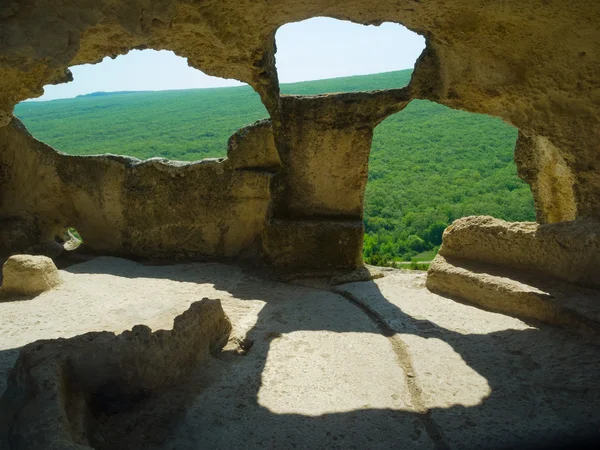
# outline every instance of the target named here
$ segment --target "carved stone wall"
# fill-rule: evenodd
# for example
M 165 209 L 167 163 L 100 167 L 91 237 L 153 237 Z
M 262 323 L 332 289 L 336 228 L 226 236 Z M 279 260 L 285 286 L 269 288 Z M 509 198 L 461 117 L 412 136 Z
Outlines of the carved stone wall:
M 391 1 L 277 0 L 230 0 L 197 2 L 178 0 L 97 1 L 93 0 L 19 0 L 0 5 L 0 121 L 1 129 L 0 236 L 15 236 L 0 243 L 3 248 L 28 244 L 28 240 L 47 239 L 72 218 L 94 250 L 144 256 L 231 256 L 261 247 L 266 260 L 275 265 L 349 267 L 359 264 L 361 241 L 361 211 L 372 128 L 386 116 L 400 110 L 413 98 L 428 99 L 456 108 L 500 117 L 521 130 L 516 162 L 522 177 L 533 187 L 539 221 L 547 222 L 600 217 L 600 87 L 600 4 L 595 0 L 508 0 L 503 2 L 452 0 Z M 207 74 L 246 81 L 258 92 L 271 117 L 274 143 L 283 163 L 269 190 L 270 176 L 252 166 L 241 171 L 229 162 L 196 164 L 180 167 L 157 161 L 138 163 L 122 157 L 81 158 L 62 156 L 30 138 L 11 116 L 15 103 L 41 94 L 43 85 L 70 80 L 69 66 L 100 61 L 103 57 L 121 55 L 134 48 L 170 49 Z M 275 61 L 275 31 L 284 24 L 317 16 L 326 16 L 367 24 L 398 22 L 426 37 L 427 47 L 418 62 L 408 89 L 398 91 L 306 98 L 280 96 Z M 324 257 L 318 249 L 336 237 L 339 245 L 350 245 L 350 251 Z M 249 244 L 262 234 L 263 246 Z M 19 232 L 6 232 L 6 227 L 21 227 Z M 178 189 L 188 196 L 175 199 Z
M 0 217 L 3 227 L 3 249 L 5 253 L 25 251 L 39 243 L 49 243 L 62 236 L 67 227 L 75 227 L 84 239 L 83 251 L 137 257 L 167 259 L 199 259 L 219 257 L 250 257 L 256 254 L 270 200 L 269 185 L 272 171 L 278 162 L 269 124 L 262 122 L 242 130 L 229 139 L 233 157 L 223 160 L 206 160 L 195 163 L 172 162 L 158 158 L 142 161 L 132 158 L 111 155 L 83 157 L 65 155 L 32 138 L 16 118 L 10 124 L 0 129 L 0 172 L 2 176 L 0 195 Z
M 24 347 L 9 377 L 7 390 L 0 400 L 0 447 L 15 449 L 63 449 L 82 450 L 96 448 L 93 431 L 102 416 L 116 414 L 157 393 L 162 388 L 182 382 L 187 374 L 219 354 L 228 341 L 232 326 L 219 301 L 205 298 L 191 304 L 188 310 L 176 317 L 171 330 L 158 330 L 154 332 L 146 325 L 138 325 L 118 335 L 110 332 L 91 332 L 70 339 L 38 340 Z

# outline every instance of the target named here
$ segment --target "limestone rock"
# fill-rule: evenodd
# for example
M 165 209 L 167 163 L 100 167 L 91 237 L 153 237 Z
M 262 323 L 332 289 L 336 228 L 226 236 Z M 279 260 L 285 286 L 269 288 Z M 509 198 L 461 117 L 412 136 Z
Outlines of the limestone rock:
M 60 275 L 55 265 L 51 259 L 45 256 L 37 255 L 13 255 L 5 263 L 2 270 L 3 276 L 3 281 L 0 292 L 8 294 L 25 295 L 35 295 L 52 289 L 61 284 Z
M 94 2 L 90 0 L 55 2 L 33 0 L 29 3 L 5 2 L 0 8 L 0 76 L 3 81 L 0 91 L 0 126 L 10 123 L 13 106 L 20 101 L 43 94 L 43 85 L 63 83 L 72 79 L 68 66 L 97 62 L 105 57 L 123 54 L 134 48 L 167 49 L 187 58 L 189 65 L 208 74 L 247 82 L 258 92 L 274 123 L 275 143 L 285 142 L 286 125 L 282 114 L 277 70 L 275 64 L 275 33 L 282 25 L 322 15 L 373 25 L 389 22 L 400 23 L 426 37 L 426 48 L 416 64 L 410 87 L 413 97 L 426 98 L 455 108 L 497 116 L 517 127 L 527 139 L 548 142 L 568 165 L 568 179 L 575 184 L 573 204 L 577 217 L 600 217 L 597 141 L 600 137 L 597 75 L 600 62 L 599 41 L 600 4 L 595 0 L 572 2 L 546 1 L 541 9 L 538 0 L 508 0 L 501 2 L 454 0 L 433 0 L 401 3 L 384 0 L 341 2 L 334 0 L 283 0 L 243 2 L 236 0 L 194 3 L 182 0 Z M 546 201 L 545 186 L 540 186 L 540 200 Z M 561 186 L 561 196 L 568 194 L 567 186 Z M 539 145 L 535 151 L 545 152 Z
M 374 128 L 383 118 L 405 108 L 412 98 L 407 88 L 396 90 L 314 96 L 286 96 L 281 98 L 281 125 L 276 134 L 276 141 L 282 164 L 282 170 L 274 177 L 273 200 L 273 211 L 276 219 L 320 218 L 325 220 L 360 220 L 362 216 L 364 193 L 368 177 L 368 161 Z
M 600 308 L 598 304 L 600 281 L 600 224 L 593 220 L 582 220 L 541 225 L 536 223 L 510 223 L 487 216 L 473 216 L 457 220 L 445 230 L 440 251 L 429 268 L 426 285 L 432 291 L 465 300 L 491 310 L 536 320 L 567 328 L 598 341 L 600 334 Z
M 0 231 L 0 237 L 6 235 L 7 239 L 0 239 L 0 253 L 10 254 L 36 252 L 58 239 L 62 241 L 66 228 L 75 227 L 83 238 L 85 249 L 97 254 L 115 253 L 145 258 L 178 259 L 204 259 L 210 257 L 235 257 L 256 247 L 266 216 L 270 198 L 269 188 L 272 164 L 258 149 L 252 158 L 245 140 L 250 141 L 252 149 L 264 141 L 268 149 L 270 125 L 264 123 L 257 127 L 249 126 L 234 140 L 241 151 L 234 151 L 226 161 L 213 160 L 184 163 L 158 158 L 143 161 L 133 158 L 106 155 L 100 156 L 76 157 L 63 154 L 36 140 L 24 131 L 16 117 L 11 124 L 0 129 L 0 165 L 6 172 L 0 179 Z M 35 219 L 29 227 L 23 227 L 22 210 Z M 44 181 L 30 183 L 31 178 Z
M 565 159 L 565 155 L 546 138 L 540 137 L 528 138 L 520 132 L 515 149 L 515 161 L 517 165 L 519 176 L 530 185 L 534 198 L 538 223 L 550 223 L 575 220 L 577 209 L 574 190 L 575 184 L 574 176 Z
M 128 409 L 160 388 L 174 383 L 200 363 L 219 353 L 228 340 L 232 325 L 223 310 L 220 301 L 206 298 L 192 304 L 189 309 L 175 319 L 173 329 L 153 332 L 148 326 L 138 325 L 118 336 L 109 332 L 92 332 L 69 339 L 60 339 L 34 342 L 24 347 L 9 377 L 7 390 L 0 401 L 0 448 L 10 442 L 10 449 L 89 449 L 90 418 L 97 414 L 115 414 Z
M 18 213 L 0 214 L 0 254 L 10 255 L 15 254 L 22 253 L 27 249 L 40 242 L 40 234 L 38 221 L 33 214 L 21 211 Z
M 23 211 L 36 218 L 39 230 L 27 242 L 27 247 L 9 250 L 13 253 L 23 253 L 32 247 L 31 239 L 44 246 L 64 237 L 65 228 L 76 227 L 85 243 L 80 250 L 100 254 L 108 253 L 134 257 L 177 260 L 204 260 L 210 258 L 258 259 L 261 237 L 269 235 L 269 245 L 262 248 L 264 258 L 277 266 L 354 268 L 362 262 L 362 233 L 353 231 L 340 237 L 334 232 L 332 250 L 326 258 L 322 257 L 323 238 L 333 235 L 328 231 L 316 237 L 314 224 L 328 230 L 332 222 L 352 231 L 361 219 L 372 130 L 384 117 L 405 107 L 411 98 L 407 89 L 310 97 L 289 96 L 283 103 L 287 125 L 274 127 L 271 120 L 263 120 L 238 130 L 229 140 L 227 159 L 180 162 L 159 158 L 146 160 L 110 155 L 76 157 L 60 153 L 33 138 L 16 118 L 8 126 L 0 128 L 0 166 L 6 167 L 7 177 L 0 177 L 0 229 L 4 228 L 2 217 L 12 217 Z M 293 237 L 312 243 L 307 251 L 286 253 L 286 259 L 271 256 L 276 249 L 287 249 L 290 240 L 283 234 L 269 233 L 265 224 L 279 221 L 312 222 L 311 226 L 296 226 Z M 0 253 L 8 251 L 3 248 L 10 240 L 0 241 Z M 44 180 L 33 185 L 31 179 Z
M 581 220 L 548 224 L 521 222 L 512 223 L 488 216 L 471 216 L 457 220 L 445 230 L 440 255 L 447 257 L 455 257 L 522 270 L 548 277 L 553 277 L 584 286 L 600 287 L 600 222 L 593 220 Z
M 372 131 L 385 117 L 401 110 L 413 99 L 427 99 L 453 108 L 500 117 L 520 130 L 516 161 L 520 176 L 531 185 L 540 222 L 600 218 L 600 101 L 597 78 L 600 67 L 600 2 L 593 0 L 570 2 L 527 0 L 484 1 L 430 0 L 420 2 L 304 0 L 190 2 L 181 0 L 49 1 L 35 0 L 0 4 L 0 218 L 26 213 L 37 219 L 35 237 L 9 232 L 28 244 L 49 242 L 71 225 L 81 232 L 87 247 L 96 253 L 172 259 L 235 258 L 242 254 L 257 254 L 266 223 L 281 221 L 352 222 L 361 220 Z M 170 49 L 207 74 L 245 81 L 260 95 L 271 122 L 235 135 L 229 160 L 184 164 L 103 156 L 84 158 L 67 157 L 34 140 L 11 114 L 15 103 L 43 94 L 43 86 L 71 81 L 70 66 L 100 62 L 104 57 L 122 55 L 135 48 Z M 275 61 L 275 33 L 282 25 L 322 15 L 373 25 L 389 22 L 400 23 L 426 37 L 426 48 L 417 62 L 409 86 L 404 89 L 306 97 L 281 95 Z M 322 264 L 317 244 L 312 251 L 286 252 L 285 265 Z M 361 238 L 356 235 L 350 245 L 354 253 L 325 264 L 351 268 L 360 256 Z M 285 248 L 289 240 L 273 243 L 274 232 L 267 249 Z M 586 243 L 573 240 L 568 253 L 573 254 Z M 298 240 L 314 240 L 314 229 L 305 226 L 306 235 Z M 272 175 L 279 158 L 282 169 Z M 585 270 L 582 279 L 597 276 Z
M 241 128 L 229 138 L 228 142 L 227 157 L 226 161 L 228 165 L 237 169 L 255 169 L 259 168 L 264 170 L 276 172 L 281 167 L 281 162 L 275 145 L 271 121 L 269 120 L 261 120 L 251 125 Z
M 488 310 L 507 314 L 526 319 L 531 319 L 568 329 L 595 342 L 600 344 L 600 291 L 582 288 L 552 279 L 537 277 L 522 271 L 458 258 L 446 258 L 438 254 L 431 265 L 427 275 L 426 286 L 430 291 L 460 298 Z
M 362 241 L 364 233 L 364 226 L 362 221 L 331 221 L 272 220 L 265 226 L 262 236 L 262 251 L 265 261 L 274 266 L 289 269 L 312 269 L 317 268 L 326 270 L 356 268 L 362 266 Z

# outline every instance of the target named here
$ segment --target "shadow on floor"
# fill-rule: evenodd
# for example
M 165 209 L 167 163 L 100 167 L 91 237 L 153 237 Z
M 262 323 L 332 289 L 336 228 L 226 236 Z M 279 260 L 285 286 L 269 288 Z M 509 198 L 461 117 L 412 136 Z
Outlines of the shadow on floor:
M 464 334 L 441 327 L 426 319 L 409 316 L 386 299 L 374 282 L 365 282 L 373 308 L 368 308 L 370 320 L 340 321 L 330 292 L 298 286 L 291 294 L 289 287 L 271 281 L 260 282 L 251 274 L 232 280 L 221 272 L 219 264 L 202 264 L 208 270 L 185 269 L 191 265 L 163 267 L 160 272 L 134 263 L 113 270 L 109 261 L 102 272 L 127 277 L 162 277 L 184 282 L 209 283 L 241 300 L 262 300 L 266 302 L 248 336 L 255 344 L 246 356 L 224 355 L 174 387 L 158 394 L 128 413 L 104 418 L 91 439 L 97 449 L 295 448 L 441 448 L 479 449 L 600 447 L 600 353 L 598 347 L 569 337 L 552 328 L 506 330 L 485 334 Z M 341 333 L 374 333 L 401 340 L 404 335 L 413 336 L 435 343 L 440 341 L 450 346 L 470 368 L 487 380 L 490 394 L 475 406 L 432 407 L 422 411 L 369 408 L 315 416 L 275 413 L 260 404 L 264 368 L 274 338 L 299 330 L 323 330 Z M 413 379 L 412 401 L 427 402 L 427 390 Z M 378 306 L 391 312 L 391 321 L 377 316 Z M 86 273 L 86 264 L 67 268 L 73 273 Z M 405 366 L 400 363 L 396 376 L 409 379 Z M 355 305 L 358 317 L 366 312 Z M 319 386 L 315 386 L 313 395 L 319 396 Z

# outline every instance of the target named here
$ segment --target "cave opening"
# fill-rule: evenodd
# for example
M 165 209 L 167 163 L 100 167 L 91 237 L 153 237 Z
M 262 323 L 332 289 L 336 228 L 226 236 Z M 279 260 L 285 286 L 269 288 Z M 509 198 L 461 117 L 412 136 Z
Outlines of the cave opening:
M 363 219 L 365 229 L 363 256 L 367 264 L 386 265 L 394 262 L 415 264 L 429 261 L 438 249 L 444 228 L 460 216 L 486 214 L 513 221 L 534 220 L 532 196 L 527 185 L 517 178 L 513 158 L 516 130 L 497 119 L 474 115 L 421 100 L 414 100 L 405 110 L 390 117 L 376 127 L 370 153 Z M 15 107 L 15 115 L 23 121 L 35 137 L 66 153 L 77 155 L 118 154 L 144 159 L 155 157 L 186 161 L 225 157 L 228 139 L 236 130 L 268 115 L 257 93 L 249 86 L 237 81 L 205 76 L 170 51 L 133 50 L 128 54 L 93 65 L 73 66 L 74 82 L 45 88 L 47 93 L 36 101 L 25 101 Z M 318 17 L 281 26 L 276 35 L 276 64 L 282 93 L 309 95 L 328 93 L 399 89 L 409 84 L 415 63 L 425 46 L 424 38 L 397 23 L 368 26 L 336 19 Z M 184 66 L 187 75 L 160 72 L 149 76 L 153 68 L 175 68 L 160 59 L 164 57 Z M 112 80 L 101 80 L 102 65 L 113 65 L 103 73 L 110 73 Z M 203 89 L 198 88 L 196 76 L 203 76 Z
M 35 138 L 62 152 L 72 155 L 88 155 L 113 154 L 134 157 L 143 160 L 155 157 L 186 161 L 225 157 L 229 137 L 240 128 L 268 116 L 258 94 L 248 85 L 235 80 L 209 76 L 187 64 L 187 60 L 170 51 L 133 50 L 113 59 L 106 57 L 102 62 L 71 67 L 73 82 L 44 86 L 44 96 L 22 102 L 15 106 L 14 113 L 25 125 Z
M 398 23 L 386 22 L 378 26 L 370 25 L 363 25 L 353 22 L 325 17 L 315 17 L 303 21 L 285 24 L 277 31 L 276 38 L 277 49 L 276 64 L 282 94 L 292 94 L 309 95 L 399 88 L 408 84 L 416 61 L 425 48 L 425 38 Z
M 497 118 L 453 109 L 425 100 L 413 100 L 404 110 L 389 117 L 376 127 L 369 159 L 369 179 L 366 187 L 364 216 L 365 232 L 363 255 L 365 262 L 377 265 L 426 270 L 442 244 L 442 233 L 454 220 L 470 215 L 487 215 L 510 221 L 535 221 L 533 198 L 529 185 L 518 178 L 514 157 L 517 129 Z
M 517 177 L 514 154 L 518 130 L 496 118 L 464 112 L 424 100 L 412 100 L 404 110 L 390 116 L 375 128 L 368 163 L 368 180 L 365 192 L 363 258 L 366 263 L 416 269 L 427 269 L 440 246 L 444 229 L 456 219 L 470 215 L 488 215 L 511 221 L 535 221 L 532 193 L 528 185 Z M 378 27 L 320 17 L 283 26 L 277 33 L 277 64 L 282 93 L 306 95 L 343 92 L 397 89 L 409 85 L 415 64 L 425 47 L 424 38 L 398 24 L 385 23 Z M 299 74 L 305 79 L 317 80 L 308 89 L 306 84 L 297 82 Z M 297 71 L 288 70 L 296 64 Z
M 78 230 L 73 227 L 67 227 L 62 236 L 60 240 L 62 241 L 62 246 L 65 251 L 73 251 L 80 247 L 84 242 L 82 237 Z

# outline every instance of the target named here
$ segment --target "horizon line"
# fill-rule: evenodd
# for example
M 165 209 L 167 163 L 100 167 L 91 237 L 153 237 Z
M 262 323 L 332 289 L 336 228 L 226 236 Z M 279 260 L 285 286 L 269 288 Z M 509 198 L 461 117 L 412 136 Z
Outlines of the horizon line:
M 144 93 L 170 92 L 196 90 L 205 90 L 228 89 L 252 87 L 248 84 L 241 81 L 244 85 L 232 86 L 208 87 L 182 88 L 178 89 L 137 90 L 103 91 L 95 91 L 83 94 L 79 94 L 73 97 L 68 97 L 46 100 L 38 100 L 39 97 L 24 100 L 16 104 L 34 102 L 39 103 L 66 100 L 72 100 L 83 97 L 91 96 L 95 94 L 113 95 L 120 94 Z M 401 72 L 410 70 L 414 70 L 414 66 L 413 68 L 401 69 L 389 71 L 372 73 L 366 74 L 350 75 L 328 78 L 322 78 L 298 81 L 279 83 L 280 86 L 297 84 L 311 82 L 333 80 L 348 78 L 360 77 Z M 231 79 L 234 80 L 239 82 L 239 80 Z

